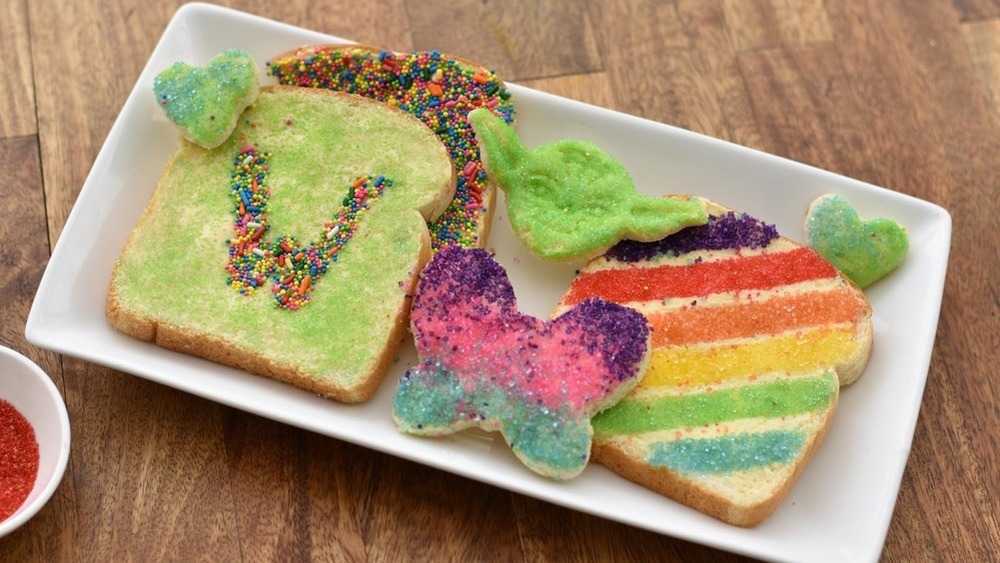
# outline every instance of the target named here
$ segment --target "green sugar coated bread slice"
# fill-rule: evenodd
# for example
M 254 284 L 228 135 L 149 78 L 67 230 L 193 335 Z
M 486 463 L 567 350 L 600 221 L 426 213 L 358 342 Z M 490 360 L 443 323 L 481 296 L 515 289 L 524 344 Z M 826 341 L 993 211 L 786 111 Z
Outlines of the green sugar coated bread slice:
M 773 226 L 709 202 L 709 223 L 686 229 L 651 244 L 625 241 L 583 267 L 553 314 L 586 299 L 600 297 L 641 311 L 652 328 L 651 364 L 639 385 L 614 406 L 594 417 L 594 460 L 633 481 L 723 521 L 740 526 L 755 526 L 768 517 L 785 497 L 820 444 L 833 417 L 841 387 L 858 379 L 867 363 L 872 345 L 872 310 L 860 289 L 812 249 L 780 236 Z
M 368 398 L 378 386 L 405 332 L 410 293 L 431 252 L 426 223 L 441 213 L 453 195 L 454 179 L 450 160 L 441 142 L 422 123 L 401 111 L 361 97 L 314 89 L 263 87 L 256 102 L 243 113 L 233 134 L 220 146 L 210 151 L 182 140 L 115 266 L 107 302 L 107 318 L 118 330 L 163 346 L 283 381 L 337 400 L 354 403 Z M 267 198 L 264 237 L 272 243 L 253 248 L 268 255 L 283 235 L 295 236 L 300 246 L 280 260 L 299 264 L 306 250 L 329 242 L 331 230 L 352 232 L 308 293 L 308 302 L 296 310 L 279 306 L 272 291 L 273 275 L 259 287 L 236 290 L 227 270 L 235 240 L 243 240 L 234 229 L 242 210 L 261 206 L 234 201 L 234 164 L 246 163 L 248 146 L 268 154 L 266 166 L 250 183 L 266 180 Z M 350 198 L 352 187 L 363 177 L 384 177 L 392 182 L 358 220 L 326 228 Z

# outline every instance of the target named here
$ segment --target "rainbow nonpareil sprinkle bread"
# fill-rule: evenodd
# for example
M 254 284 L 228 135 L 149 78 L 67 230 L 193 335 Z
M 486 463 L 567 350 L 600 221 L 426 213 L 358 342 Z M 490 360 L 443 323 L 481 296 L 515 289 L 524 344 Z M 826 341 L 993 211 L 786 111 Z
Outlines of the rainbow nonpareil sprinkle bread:
M 397 53 L 359 45 L 320 45 L 303 47 L 275 57 L 267 63 L 269 71 L 281 84 L 303 87 L 330 89 L 359 95 L 378 100 L 411 113 L 434 131 L 448 149 L 456 172 L 457 181 L 454 199 L 442 215 L 429 225 L 434 250 L 450 244 L 484 247 L 489 232 L 496 192 L 486 180 L 473 132 L 466 119 L 469 112 L 483 107 L 511 124 L 515 118 L 510 92 L 494 72 L 471 62 L 434 51 L 427 52 Z
M 259 78 L 255 62 L 249 54 L 239 49 L 229 49 L 213 57 L 205 67 L 193 67 L 183 62 L 177 62 L 161 72 L 154 79 L 154 92 L 158 104 L 178 128 L 179 133 L 188 140 L 208 149 L 216 147 L 228 138 L 236 126 L 237 120 L 244 109 L 254 101 L 259 91 Z
M 625 167 L 592 143 L 574 140 L 563 140 L 529 150 L 521 142 L 511 127 L 488 111 L 474 110 L 468 117 L 475 131 L 489 180 L 505 192 L 507 209 L 512 228 L 519 241 L 536 256 L 549 261 L 585 260 L 598 256 L 620 240 L 654 241 L 685 227 L 706 223 L 708 215 L 697 198 L 660 198 L 638 194 Z
M 440 215 L 453 197 L 454 179 L 449 155 L 435 135 L 411 115 L 373 100 L 324 90 L 266 86 L 240 119 L 233 135 L 212 151 L 182 140 L 117 262 L 108 294 L 107 315 L 112 325 L 130 335 L 176 350 L 277 379 L 340 401 L 355 402 L 368 398 L 381 382 L 405 333 L 410 299 L 418 275 L 431 254 L 427 222 Z
M 514 293 L 503 267 L 485 250 L 451 246 L 438 252 L 423 272 L 413 304 L 410 322 L 420 361 L 399 382 L 393 405 L 393 417 L 400 429 L 409 433 L 434 436 L 453 433 L 472 426 L 501 432 L 519 459 L 534 472 L 556 479 L 568 479 L 582 472 L 590 457 L 592 430 L 590 420 L 594 414 L 611 405 L 635 386 L 645 369 L 649 351 L 649 330 L 645 319 L 635 311 L 600 299 L 585 300 L 549 322 L 519 312 Z
M 654 243 L 623 242 L 584 267 L 553 314 L 557 314 L 586 299 L 599 297 L 632 307 L 646 316 L 653 328 L 651 365 L 639 386 L 613 407 L 594 417 L 594 460 L 636 482 L 728 523 L 752 527 L 774 512 L 819 444 L 833 416 L 841 386 L 853 382 L 864 369 L 872 344 L 871 308 L 861 291 L 814 251 L 779 236 L 775 229 L 745 214 L 732 212 L 713 204 L 708 225 L 690 228 Z

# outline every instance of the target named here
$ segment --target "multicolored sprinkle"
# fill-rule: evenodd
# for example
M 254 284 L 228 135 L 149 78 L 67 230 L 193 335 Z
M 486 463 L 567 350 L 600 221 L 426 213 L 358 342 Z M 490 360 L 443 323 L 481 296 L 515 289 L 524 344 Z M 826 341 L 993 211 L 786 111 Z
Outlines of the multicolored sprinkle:
M 645 368 L 648 352 L 649 327 L 641 315 L 633 310 L 599 299 L 586 300 L 557 318 L 546 322 L 518 311 L 513 289 L 503 268 L 484 250 L 450 246 L 439 251 L 423 272 L 410 314 L 420 363 L 407 371 L 397 387 L 392 414 L 400 429 L 413 434 L 440 435 L 475 426 L 488 430 L 500 430 L 518 458 L 534 471 L 556 479 L 569 479 L 582 471 L 589 459 L 592 431 L 590 419 L 636 385 Z
M 362 217 L 392 182 L 384 177 L 361 176 L 351 185 L 338 210 L 330 221 L 324 223 L 322 232 L 304 245 L 293 236 L 282 234 L 270 243 L 266 234 L 271 228 L 266 214 L 270 192 L 267 185 L 270 153 L 249 145 L 234 156 L 231 189 L 235 218 L 235 236 L 228 240 L 229 258 L 226 269 L 229 274 L 229 284 L 240 293 L 248 295 L 264 284 L 267 277 L 272 278 L 272 290 L 277 306 L 291 310 L 297 310 L 308 302 L 313 287 L 326 272 L 331 262 L 336 262 L 339 252 L 352 238 Z
M 474 134 L 465 117 L 475 108 L 487 108 L 508 123 L 513 123 L 514 109 L 509 92 L 494 71 L 472 65 L 436 51 L 399 54 L 386 51 L 377 52 L 367 48 L 344 46 L 303 47 L 291 55 L 277 58 L 267 62 L 269 72 L 282 84 L 304 87 L 326 88 L 360 95 L 387 103 L 415 116 L 433 130 L 447 148 L 456 171 L 457 181 L 455 196 L 443 214 L 429 226 L 434 251 L 453 243 L 464 246 L 482 246 L 479 236 L 481 216 L 487 212 L 483 195 L 487 184 Z

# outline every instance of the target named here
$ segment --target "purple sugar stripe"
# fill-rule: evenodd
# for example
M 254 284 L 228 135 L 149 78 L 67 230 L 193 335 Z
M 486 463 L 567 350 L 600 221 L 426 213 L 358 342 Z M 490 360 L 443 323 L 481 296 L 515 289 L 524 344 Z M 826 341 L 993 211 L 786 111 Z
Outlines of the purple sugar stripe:
M 711 215 L 706 225 L 687 228 L 657 241 L 646 243 L 627 240 L 619 242 L 606 253 L 604 257 L 624 262 L 638 262 L 652 259 L 658 256 L 668 254 L 674 256 L 696 251 L 747 248 L 763 248 L 779 236 L 776 227 L 765 223 L 747 214 L 730 211 L 723 215 Z

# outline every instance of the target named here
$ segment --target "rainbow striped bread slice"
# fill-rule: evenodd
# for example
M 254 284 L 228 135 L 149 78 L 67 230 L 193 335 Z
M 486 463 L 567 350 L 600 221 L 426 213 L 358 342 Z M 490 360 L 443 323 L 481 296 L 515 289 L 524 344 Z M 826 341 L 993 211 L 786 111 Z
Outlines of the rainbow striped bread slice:
M 594 417 L 594 460 L 627 478 L 721 520 L 740 526 L 755 526 L 773 513 L 818 447 L 830 423 L 837 404 L 840 386 L 854 382 L 866 365 L 872 344 L 871 308 L 861 291 L 814 251 L 778 235 L 774 227 L 711 203 L 709 224 L 690 228 L 653 243 L 622 242 L 581 270 L 553 315 L 589 297 L 599 297 L 630 306 L 644 314 L 653 328 L 651 365 L 639 386 L 615 406 Z

